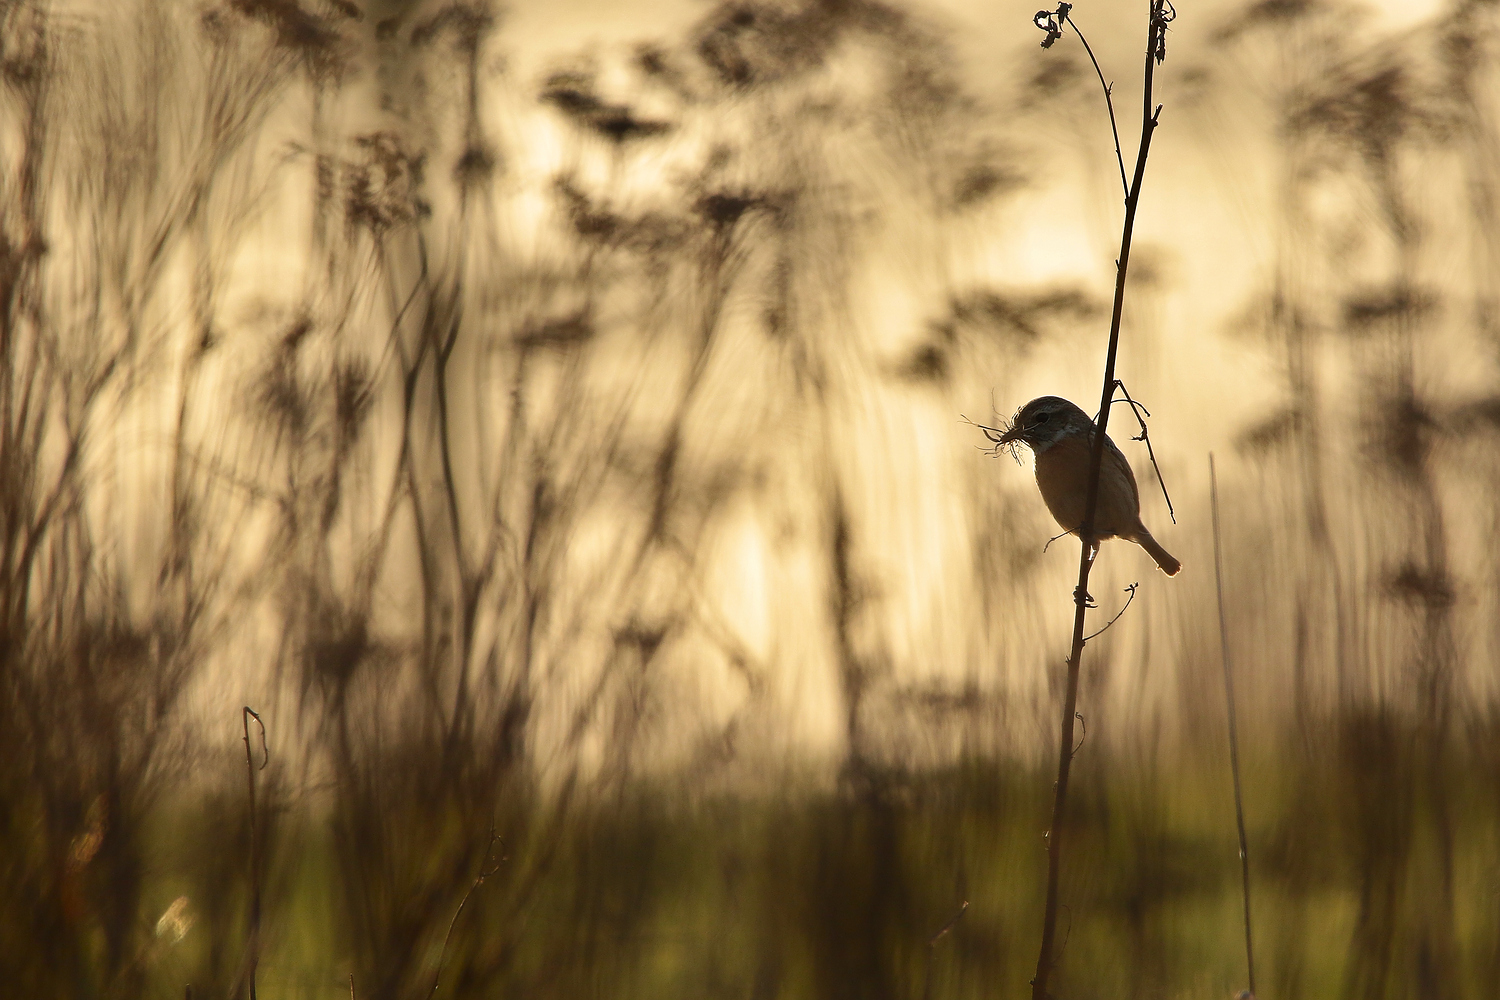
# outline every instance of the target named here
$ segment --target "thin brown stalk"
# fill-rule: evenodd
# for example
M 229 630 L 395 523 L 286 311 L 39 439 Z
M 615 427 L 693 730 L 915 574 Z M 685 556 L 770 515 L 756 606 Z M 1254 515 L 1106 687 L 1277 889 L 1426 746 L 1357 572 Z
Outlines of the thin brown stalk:
M 264 723 L 259 715 L 248 706 L 244 706 L 242 713 L 247 765 L 247 780 L 249 800 L 251 900 L 247 961 L 250 1000 L 257 1000 L 256 982 L 255 978 L 258 961 L 261 910 L 259 845 L 257 826 L 255 777 L 256 771 L 264 768 L 269 760 Z M 254 766 L 248 721 L 253 717 L 259 726 L 263 752 L 263 760 L 259 769 Z
M 932 992 L 932 969 L 936 946 L 940 940 L 948 934 L 965 914 L 970 905 L 969 901 L 964 900 L 954 916 L 935 933 L 929 938 L 929 951 L 925 975 L 923 995 L 924 1000 L 931 1000 Z
M 439 987 L 443 964 L 454 926 L 474 891 L 499 870 L 499 863 L 507 859 L 502 857 L 499 862 L 494 862 L 488 869 L 482 866 L 479 874 L 465 894 L 450 921 L 439 956 L 438 964 L 429 996 L 435 995 Z M 486 854 L 486 861 L 492 859 L 494 846 L 499 836 L 492 828 Z
M 1098 499 L 1098 488 L 1111 401 L 1115 390 L 1115 372 L 1127 274 L 1137 208 L 1152 136 L 1158 123 L 1161 106 L 1152 111 L 1154 71 L 1171 10 L 1166 0 L 1152 0 L 1145 60 L 1141 133 L 1134 176 L 1127 193 L 1109 339 L 1096 432 L 1093 440 L 1084 519 L 1078 530 L 1081 543 L 1078 583 L 1074 592 L 1075 612 L 1060 735 L 1058 768 L 1050 826 L 1047 838 L 1048 865 L 1042 939 L 1035 976 L 1031 982 L 1033 1000 L 1048 1000 L 1047 984 L 1056 963 L 1055 947 L 1063 825 L 1074 744 L 1074 727 L 1081 656 L 1085 643 L 1085 617 L 1089 604 L 1087 589 L 1093 559 L 1092 532 Z
M 1243 887 L 1243 915 L 1249 991 L 1252 998 L 1255 994 L 1255 983 L 1251 921 L 1249 866 L 1240 774 L 1233 681 L 1222 575 L 1222 553 L 1216 472 L 1212 452 L 1209 456 L 1216 585 L 1222 660 L 1224 674 L 1230 750 Z
M 1061 15 L 1058 19 L 1059 23 L 1071 23 L 1092 63 L 1104 94 L 1114 141 L 1114 145 L 1122 186 L 1122 193 L 1128 197 L 1130 189 L 1126 174 L 1120 142 L 1117 121 L 1112 102 L 1112 82 L 1106 81 L 1101 68 L 1089 43 L 1079 26 L 1069 18 L 1067 11 L 1061 11 Z

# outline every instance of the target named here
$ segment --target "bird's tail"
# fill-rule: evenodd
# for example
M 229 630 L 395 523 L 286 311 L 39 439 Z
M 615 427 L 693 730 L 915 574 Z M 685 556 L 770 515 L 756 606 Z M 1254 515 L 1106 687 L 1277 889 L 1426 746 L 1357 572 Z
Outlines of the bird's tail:
M 1153 559 L 1164 573 L 1169 576 L 1175 576 L 1182 568 L 1180 561 L 1167 552 L 1154 538 L 1147 529 L 1141 528 L 1133 540 L 1140 544 Z

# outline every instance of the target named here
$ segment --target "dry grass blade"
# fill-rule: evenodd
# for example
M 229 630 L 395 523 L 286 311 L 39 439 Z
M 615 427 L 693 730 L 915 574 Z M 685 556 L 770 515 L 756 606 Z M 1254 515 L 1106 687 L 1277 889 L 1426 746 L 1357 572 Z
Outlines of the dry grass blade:
M 1248 852 L 1240 774 L 1233 680 L 1222 572 L 1222 551 L 1216 470 L 1213 456 L 1210 452 L 1209 460 L 1215 565 L 1215 578 L 1226 700 L 1229 739 L 1243 888 L 1243 915 L 1249 994 L 1253 998 L 1255 994 L 1255 978 L 1252 935 Z
M 246 756 L 250 834 L 251 897 L 246 961 L 250 999 L 257 1000 L 256 975 L 259 955 L 261 910 L 259 842 L 257 824 L 255 773 L 267 767 L 269 760 L 265 727 L 260 715 L 247 705 L 242 711 Z M 262 746 L 263 758 L 259 768 L 255 767 L 249 730 L 249 722 L 253 717 L 259 728 Z
M 503 857 L 493 862 L 488 868 L 482 867 L 480 872 L 461 900 L 450 921 L 439 956 L 438 967 L 434 975 L 433 983 L 429 996 L 435 995 L 439 987 L 444 960 L 453 930 L 471 895 L 491 876 L 498 872 L 500 863 L 507 859 Z M 486 854 L 486 863 L 493 859 L 493 849 L 500 836 L 491 828 Z M 351 975 L 351 994 L 353 988 Z

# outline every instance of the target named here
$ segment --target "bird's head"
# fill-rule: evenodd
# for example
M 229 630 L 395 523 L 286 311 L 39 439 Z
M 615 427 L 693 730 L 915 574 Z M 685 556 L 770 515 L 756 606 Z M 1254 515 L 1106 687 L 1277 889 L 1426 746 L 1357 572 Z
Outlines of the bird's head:
M 1064 437 L 1072 435 L 1089 436 L 1094 426 L 1084 411 L 1069 401 L 1058 396 L 1042 396 L 1027 402 L 1017 413 L 1000 439 L 998 444 L 1024 443 L 1038 454 Z

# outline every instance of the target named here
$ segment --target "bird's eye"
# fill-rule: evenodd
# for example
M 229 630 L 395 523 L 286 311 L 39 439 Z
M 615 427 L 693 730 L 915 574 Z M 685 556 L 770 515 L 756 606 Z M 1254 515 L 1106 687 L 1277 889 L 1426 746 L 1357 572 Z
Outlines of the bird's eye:
M 1047 422 L 1051 414 L 1045 412 L 1038 415 L 1035 419 L 1035 423 L 1041 424 Z

